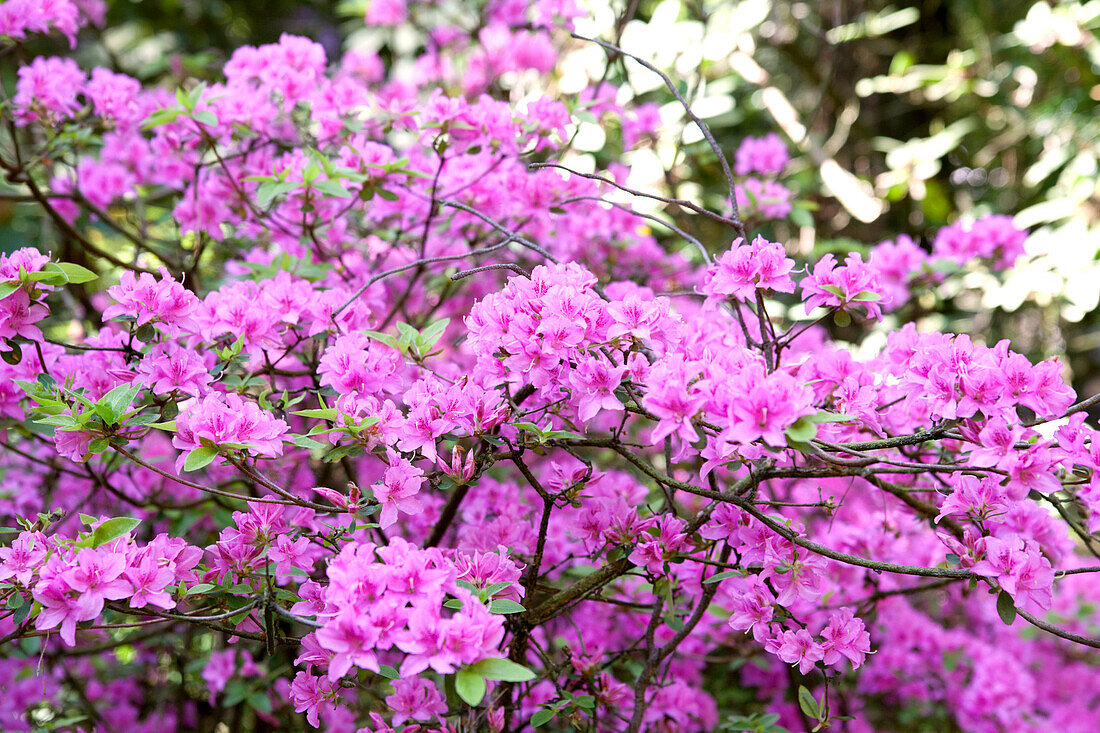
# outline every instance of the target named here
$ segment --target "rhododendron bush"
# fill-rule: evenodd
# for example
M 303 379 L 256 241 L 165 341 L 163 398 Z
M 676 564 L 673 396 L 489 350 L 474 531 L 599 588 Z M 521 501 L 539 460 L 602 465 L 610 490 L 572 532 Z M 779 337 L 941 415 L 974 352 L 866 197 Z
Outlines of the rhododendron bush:
M 911 302 L 970 272 L 1002 273 L 1023 256 L 1026 236 L 1007 213 L 959 220 L 924 243 L 900 231 L 892 241 L 807 257 L 780 224 L 812 195 L 788 178 L 788 144 L 777 134 L 746 136 L 728 158 L 670 77 L 614 41 L 576 33 L 587 12 L 569 0 L 413 3 L 371 0 L 364 22 L 383 35 L 398 27 L 418 38 L 377 53 L 352 47 L 338 59 L 304 36 L 234 51 L 215 82 L 156 85 L 86 63 L 104 8 L 99 0 L 7 0 L 0 10 L 4 196 L 38 212 L 38 233 L 0 257 L 0 509 L 5 527 L 0 556 L 0 730 L 117 731 L 590 731 L 835 730 L 1094 731 L 1100 728 L 1100 585 L 1095 581 L 1100 523 L 1100 442 L 1058 359 L 1031 361 L 1011 345 L 906 322 Z M 598 126 L 623 151 L 648 145 L 663 123 L 654 103 L 628 104 L 598 74 L 580 95 L 557 92 L 559 54 L 579 46 L 658 78 L 682 125 L 698 130 L 728 186 L 716 196 L 692 201 L 631 188 L 618 161 L 589 170 L 571 168 L 578 130 Z M 722 237 L 699 237 L 673 223 L 667 212 L 706 219 Z

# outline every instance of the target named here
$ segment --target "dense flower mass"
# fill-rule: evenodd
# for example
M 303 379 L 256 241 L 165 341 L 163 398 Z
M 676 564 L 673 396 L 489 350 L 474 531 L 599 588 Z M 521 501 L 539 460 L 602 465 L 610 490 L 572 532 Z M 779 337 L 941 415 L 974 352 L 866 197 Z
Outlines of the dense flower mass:
M 206 85 L 188 80 L 175 95 L 114 70 L 79 66 L 90 57 L 23 54 L 28 36 L 58 34 L 71 41 L 105 12 L 95 0 L 9 0 L 0 10 L 0 64 L 14 65 L 0 163 L 21 204 L 41 208 L 43 239 L 0 255 L 0 503 L 6 529 L 0 552 L 0 727 L 4 730 L 298 730 L 304 725 L 336 732 L 822 730 L 1097 730 L 1100 669 L 1093 658 L 1100 594 L 1090 561 L 1100 529 L 1100 441 L 1057 356 L 909 321 L 964 288 L 963 268 L 995 278 L 1024 255 L 1028 233 L 1001 214 L 945 225 L 926 243 L 906 234 L 866 248 L 796 237 L 786 221 L 815 207 L 778 132 L 740 142 L 716 212 L 675 197 L 656 200 L 707 219 L 707 236 L 634 209 L 625 166 L 581 173 L 576 137 L 614 136 L 608 150 L 641 151 L 670 121 L 658 103 L 629 105 L 603 76 L 565 98 L 532 92 L 563 73 L 558 52 L 583 10 L 570 0 L 472 2 L 474 32 L 431 3 L 373 0 L 362 7 L 371 38 L 404 39 L 380 52 L 356 46 L 337 59 L 305 36 L 237 49 Z M 682 240 L 653 235 L 654 217 Z

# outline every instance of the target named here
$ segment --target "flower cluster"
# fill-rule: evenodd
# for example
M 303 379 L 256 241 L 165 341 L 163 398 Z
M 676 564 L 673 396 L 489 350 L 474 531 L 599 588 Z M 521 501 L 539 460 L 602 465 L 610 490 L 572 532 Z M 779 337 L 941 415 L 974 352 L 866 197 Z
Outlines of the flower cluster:
M 1058 358 L 1028 359 L 1018 345 L 937 331 L 923 315 L 960 286 L 958 267 L 1007 268 L 1023 253 L 1026 234 L 1003 215 L 943 227 L 928 249 L 907 234 L 857 252 L 814 253 L 778 222 L 806 203 L 781 182 L 789 152 L 777 133 L 742 141 L 732 167 L 741 219 L 703 212 L 743 234 L 718 254 L 705 245 L 680 250 L 622 201 L 630 170 L 618 163 L 578 176 L 570 169 L 574 133 L 596 127 L 627 152 L 665 134 L 658 102 L 631 106 L 610 80 L 594 81 L 569 99 L 530 91 L 559 74 L 558 37 L 582 12 L 572 1 L 469 0 L 475 33 L 431 3 L 373 0 L 363 8 L 377 46 L 351 48 L 339 59 L 300 35 L 237 49 L 207 86 L 188 83 L 177 93 L 68 58 L 6 54 L 16 82 L 0 164 L 65 235 L 55 250 L 87 267 L 46 255 L 49 241 L 0 255 L 0 510 L 11 534 L 0 549 L 0 631 L 12 644 L 0 652 L 0 728 L 18 730 L 87 714 L 116 731 L 211 730 L 229 709 L 274 728 L 309 725 L 342 733 L 589 728 L 608 733 L 805 725 L 815 706 L 822 729 L 849 715 L 853 731 L 897 728 L 893 710 L 972 731 L 1097 729 L 1097 667 L 1068 644 L 1096 633 L 1100 591 L 1085 550 L 1100 525 L 1100 444 Z M 0 36 L 58 31 L 68 37 L 103 10 L 96 1 L 12 1 L 0 6 Z M 715 649 L 736 660 L 725 673 L 760 717 L 736 720 L 713 692 Z
M 16 597 L 28 605 L 33 602 L 42 606 L 34 620 L 37 630 L 59 629 L 61 640 L 73 647 L 78 623 L 98 619 L 107 601 L 127 600 L 129 608 L 140 609 L 149 606 L 165 610 L 173 608 L 176 602 L 168 591 L 169 587 L 180 582 L 194 580 L 193 569 L 200 560 L 200 552 L 180 539 L 161 534 L 144 547 L 136 545 L 127 533 L 109 543 L 95 547 L 66 546 L 46 537 L 41 532 L 22 532 L 9 547 L 0 548 L 0 578 L 15 584 Z
M 183 452 L 177 460 L 178 467 L 183 465 L 193 451 L 209 446 L 224 449 L 246 449 L 262 456 L 274 457 L 283 454 L 283 437 L 288 431 L 288 424 L 264 411 L 252 401 L 248 401 L 233 393 L 224 394 L 211 393 L 184 406 L 176 420 L 176 431 L 171 443 Z
M 328 583 L 317 609 L 303 602 L 293 610 L 323 618 L 323 625 L 315 632 L 316 650 L 301 657 L 308 666 L 326 667 L 328 680 L 336 682 L 354 667 L 378 673 L 383 659 L 394 658 L 386 652 L 399 652 L 401 677 L 411 676 L 429 668 L 444 674 L 494 655 L 503 635 L 503 621 L 459 583 L 459 569 L 437 549 L 420 549 L 396 537 L 388 546 L 379 547 L 368 541 L 346 545 L 327 567 Z M 461 601 L 461 609 L 451 614 L 443 606 L 449 596 Z

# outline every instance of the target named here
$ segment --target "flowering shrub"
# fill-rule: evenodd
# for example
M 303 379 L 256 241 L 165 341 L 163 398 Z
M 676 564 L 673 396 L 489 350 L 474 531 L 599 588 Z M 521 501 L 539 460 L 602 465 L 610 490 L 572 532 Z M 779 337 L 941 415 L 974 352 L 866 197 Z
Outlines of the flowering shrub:
M 451 24 L 424 4 L 371 0 L 366 24 L 420 28 L 424 47 L 411 66 L 355 48 L 336 61 L 306 37 L 235 51 L 216 82 L 168 90 L 63 57 L 3 55 L 16 68 L 0 165 L 14 197 L 40 210 L 45 235 L 0 258 L 0 467 L 7 542 L 0 550 L 2 724 L 3 730 L 135 730 L 524 731 L 896 730 L 917 721 L 970 731 L 1098 729 L 1100 589 L 1093 576 L 1100 518 L 1100 440 L 1055 357 L 1035 364 L 1003 342 L 921 329 L 896 318 L 921 291 L 972 268 L 1001 272 L 1022 256 L 1027 233 L 999 214 L 947 226 L 926 249 L 904 234 L 865 250 L 815 256 L 769 236 L 768 221 L 787 217 L 801 192 L 781 181 L 789 155 L 779 135 L 744 139 L 731 168 L 710 136 L 730 186 L 720 211 L 627 188 L 621 166 L 586 174 L 568 167 L 572 137 L 586 118 L 617 129 L 625 150 L 660 132 L 655 107 L 622 108 L 606 83 L 567 97 L 520 95 L 523 79 L 548 80 L 581 10 L 569 1 L 478 3 L 476 32 Z M 71 41 L 104 11 L 98 1 L 10 2 L 0 7 L 0 32 L 12 50 L 32 35 L 58 33 Z M 704 240 L 632 205 L 647 195 L 723 226 L 722 241 Z M 656 218 L 682 239 L 657 240 L 645 223 Z

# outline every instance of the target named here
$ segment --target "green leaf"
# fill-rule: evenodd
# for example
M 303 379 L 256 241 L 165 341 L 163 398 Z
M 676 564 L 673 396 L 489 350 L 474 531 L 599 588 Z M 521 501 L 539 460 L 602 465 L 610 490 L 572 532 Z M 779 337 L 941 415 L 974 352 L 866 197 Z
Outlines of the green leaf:
M 15 626 L 18 627 L 22 626 L 27 619 L 31 610 L 34 605 L 33 603 L 25 603 L 15 610 L 12 619 Z
M 521 604 L 509 599 L 497 599 L 493 601 L 490 609 L 493 614 L 512 614 L 525 612 L 526 610 Z
M 21 287 L 21 283 L 17 281 L 6 281 L 4 282 L 0 282 L 0 299 L 6 298 Z
M 47 268 L 52 269 L 56 269 L 64 274 L 70 284 L 79 284 L 96 280 L 99 276 L 93 271 L 79 265 L 71 263 L 57 262 L 57 263 L 48 263 Z
M 140 392 L 140 388 L 127 384 L 117 386 L 111 390 L 99 400 L 98 404 L 102 404 L 106 406 L 110 413 L 112 423 L 116 423 L 127 410 Z
M 125 517 L 117 517 L 106 520 L 95 529 L 93 533 L 91 547 L 98 547 L 119 538 L 135 529 L 142 521 L 138 519 Z
M 1010 594 L 1002 590 L 998 596 L 996 606 L 998 614 L 1002 621 L 1007 625 L 1012 625 L 1016 619 L 1017 611 L 1012 598 Z
M 846 294 L 844 290 L 837 286 L 829 284 L 826 284 L 821 286 L 822 289 L 836 296 L 842 300 L 845 300 Z
M 490 658 L 481 660 L 469 668 L 486 679 L 510 682 L 523 682 L 535 679 L 536 675 L 532 671 L 517 663 L 503 658 Z
M 817 433 L 817 424 L 808 416 L 799 417 L 791 426 L 786 429 L 785 433 L 789 441 L 799 443 L 805 443 L 813 439 Z
M 205 467 L 217 457 L 219 449 L 215 446 L 202 446 L 193 450 L 188 456 L 184 464 L 184 471 L 193 471 Z
M 381 664 L 379 666 L 379 674 L 384 677 L 391 680 L 395 680 L 400 678 L 400 675 L 397 669 L 389 665 Z
M 459 669 L 455 677 L 455 689 L 460 698 L 472 707 L 478 705 L 483 700 L 486 690 L 485 678 L 470 669 Z
M 294 182 L 267 182 L 260 185 L 256 191 L 256 203 L 258 207 L 265 208 L 271 204 L 275 197 L 284 194 L 301 187 L 300 183 Z
M 267 695 L 261 692 L 254 692 L 247 697 L 247 704 L 252 708 L 260 712 L 269 713 L 273 710 L 270 699 Z
M 703 581 L 704 584 L 715 583 L 731 577 L 738 577 L 742 575 L 741 571 L 735 570 L 726 570 L 728 571 L 719 572 Z
M 187 589 L 185 596 L 189 596 L 208 592 L 216 588 L 217 586 L 207 583 L 199 583 Z
M 292 441 L 295 446 L 309 450 L 318 449 L 327 449 L 329 445 L 304 436 L 294 435 Z
M 326 408 L 324 409 L 311 409 L 292 412 L 292 415 L 331 421 L 337 420 L 339 414 L 335 408 Z
M 214 112 L 206 110 L 191 113 L 192 119 L 204 125 L 212 127 L 218 125 L 218 119 Z
M 536 728 L 546 724 L 556 716 L 557 712 L 555 709 L 548 709 L 544 708 L 537 711 L 533 714 L 530 720 L 530 725 Z
M 426 353 L 432 349 L 439 340 L 442 335 L 449 324 L 450 319 L 442 319 L 431 324 L 422 330 L 420 334 L 418 345 L 422 353 Z
M 821 720 L 821 711 L 818 702 L 812 693 L 804 686 L 800 685 L 798 691 L 798 701 L 801 711 L 808 717 L 817 720 Z
M 420 333 L 410 325 L 399 321 L 396 324 L 400 337 L 400 342 L 406 344 L 410 344 L 414 343 Z
M 861 291 L 854 295 L 850 300 L 854 302 L 873 302 L 881 300 L 883 296 L 881 294 L 870 291 Z
M 181 87 L 176 89 L 176 100 L 183 108 L 189 112 L 194 109 L 195 101 L 191 100 L 187 92 Z
M 808 417 L 814 422 L 818 424 L 824 423 L 845 422 L 855 421 L 859 419 L 857 416 L 843 413 L 831 413 L 822 411 Z
M 352 193 L 338 182 L 327 178 L 326 180 L 318 181 L 313 184 L 313 188 L 332 197 L 341 198 L 351 197 Z
M 400 342 L 392 335 L 374 331 L 366 331 L 368 336 L 387 345 L 396 350 L 404 352 L 405 350 Z
M 146 130 L 172 123 L 176 121 L 181 113 L 180 109 L 170 108 L 168 109 L 161 109 L 154 112 L 148 116 L 144 122 L 143 126 Z

